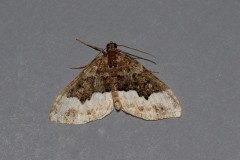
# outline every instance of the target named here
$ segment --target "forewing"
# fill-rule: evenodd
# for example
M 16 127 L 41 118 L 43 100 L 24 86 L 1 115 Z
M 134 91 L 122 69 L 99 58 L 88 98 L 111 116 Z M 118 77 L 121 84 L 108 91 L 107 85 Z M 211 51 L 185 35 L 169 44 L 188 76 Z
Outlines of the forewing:
M 110 91 L 109 76 L 107 64 L 107 58 L 104 56 L 99 56 L 93 60 L 90 64 L 86 66 L 78 76 L 59 94 L 52 107 L 49 117 L 50 121 L 61 122 L 59 123 L 76 124 L 82 124 L 102 118 L 111 113 L 113 109 L 113 105 L 112 96 Z
M 133 58 L 127 55 L 119 53 L 117 57 L 118 57 L 118 92 L 119 98 L 121 102 L 123 111 L 137 117 L 147 120 L 157 120 L 165 118 L 177 117 L 181 117 L 181 107 L 179 102 L 172 90 L 163 82 L 156 77 L 152 72 L 146 69 L 146 68 Z

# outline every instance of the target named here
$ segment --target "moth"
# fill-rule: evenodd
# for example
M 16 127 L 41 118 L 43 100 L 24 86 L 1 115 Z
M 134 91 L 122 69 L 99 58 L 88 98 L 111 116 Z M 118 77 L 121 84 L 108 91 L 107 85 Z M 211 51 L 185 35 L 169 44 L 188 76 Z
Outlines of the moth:
M 49 116 L 50 121 L 52 121 L 69 124 L 83 124 L 103 118 L 112 112 L 114 108 L 118 111 L 122 111 L 133 116 L 146 120 L 157 120 L 174 117 L 180 117 L 181 115 L 182 108 L 177 98 L 173 92 L 165 83 L 158 79 L 155 75 L 136 60 L 136 56 L 130 54 L 119 49 L 116 43 L 111 42 L 106 45 L 106 50 L 86 43 L 77 39 L 81 43 L 94 49 L 101 53 L 90 63 L 83 67 L 78 68 L 83 70 L 80 73 L 58 96 L 52 106 Z M 134 49 L 129 47 L 127 48 Z

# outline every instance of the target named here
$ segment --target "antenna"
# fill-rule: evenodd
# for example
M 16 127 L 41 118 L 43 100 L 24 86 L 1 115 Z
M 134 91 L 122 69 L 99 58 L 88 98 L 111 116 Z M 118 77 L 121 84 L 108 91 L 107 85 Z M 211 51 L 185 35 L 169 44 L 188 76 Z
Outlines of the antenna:
M 153 61 L 148 59 L 137 56 L 123 51 L 120 51 L 123 53 L 129 55 L 138 59 L 140 59 L 148 61 L 154 64 L 155 64 L 157 63 Z
M 93 46 L 82 41 L 78 39 L 76 39 L 76 40 L 85 45 L 96 50 L 102 52 L 100 53 L 106 54 L 106 51 L 105 53 L 104 49 L 94 46 Z
M 100 52 L 96 57 L 101 53 L 106 54 L 107 54 L 105 50 L 106 50 L 106 48 L 104 49 L 88 44 L 78 39 L 76 39 L 77 41 L 87 46 Z M 144 58 L 131 54 L 130 53 L 119 50 L 120 51 L 125 54 L 129 55 L 137 59 L 140 59 L 148 61 L 154 64 L 155 64 L 157 63 L 153 61 L 148 59 Z M 151 56 L 155 58 L 156 58 L 155 56 L 149 53 L 133 48 L 123 45 L 118 45 L 116 46 L 120 46 L 130 49 L 146 54 Z M 84 66 L 82 67 L 74 67 L 70 69 L 82 69 L 86 67 Z
M 130 49 L 143 53 L 151 56 L 155 58 L 157 58 L 155 56 L 151 54 L 137 49 L 123 45 L 117 45 L 120 46 Z

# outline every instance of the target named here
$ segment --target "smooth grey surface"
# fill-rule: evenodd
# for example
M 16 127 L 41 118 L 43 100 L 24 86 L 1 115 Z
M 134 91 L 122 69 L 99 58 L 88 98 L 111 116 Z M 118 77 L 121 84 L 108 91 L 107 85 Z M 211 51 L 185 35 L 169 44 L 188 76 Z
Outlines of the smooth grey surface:
M 143 1 L 109 0 L 80 1 L 76 0 L 62 1 L 58 0 L 46 1 L 37 0 L 13 1 L 2 0 L 0 6 L 0 45 L 1 49 L 0 70 L 1 103 L 0 112 L 0 160 L 7 160 L 15 159 L 22 160 L 71 160 L 97 160 L 102 159 L 111 160 L 154 159 L 171 160 L 207 160 L 211 159 L 222 160 L 240 160 L 240 154 L 240 49 L 240 0 L 209 0 L 205 1 L 187 0 L 158 1 L 154 0 Z M 150 122 L 144 121 L 116 111 L 102 120 L 83 125 L 67 125 L 48 123 L 48 115 L 52 103 L 58 94 L 80 71 L 67 68 L 82 66 L 88 63 L 96 56 L 97 52 L 78 43 L 74 38 L 79 38 L 89 43 L 103 48 L 110 41 L 131 46 L 155 54 L 157 65 L 141 61 L 146 67 L 158 72 L 157 76 L 168 84 L 175 92 L 183 106 L 183 114 L 181 118 Z M 148 59 L 152 57 L 131 51 L 130 52 Z

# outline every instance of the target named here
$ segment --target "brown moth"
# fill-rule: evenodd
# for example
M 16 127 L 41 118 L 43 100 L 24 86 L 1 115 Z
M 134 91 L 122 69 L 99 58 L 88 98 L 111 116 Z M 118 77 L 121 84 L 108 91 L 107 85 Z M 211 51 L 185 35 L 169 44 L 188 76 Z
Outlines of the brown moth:
M 117 44 L 112 42 L 108 43 L 105 50 L 85 43 L 77 39 L 80 42 L 96 50 L 100 51 L 103 55 L 98 55 L 91 63 L 81 68 L 83 69 L 79 75 L 60 93 L 52 106 L 49 116 L 50 121 L 52 121 L 69 124 L 82 124 L 104 118 L 106 116 L 111 113 L 114 108 L 118 111 L 121 110 L 133 116 L 146 120 L 157 120 L 174 117 L 180 117 L 182 108 L 177 98 L 171 89 L 163 82 L 156 77 L 152 72 L 147 69 L 131 56 L 127 53 L 122 51 L 117 48 Z

